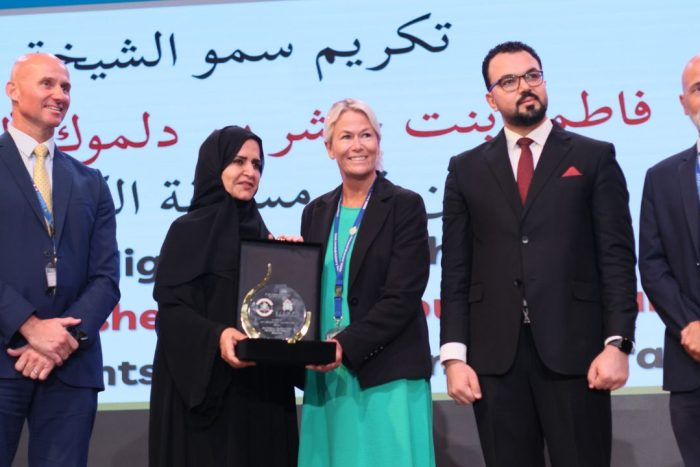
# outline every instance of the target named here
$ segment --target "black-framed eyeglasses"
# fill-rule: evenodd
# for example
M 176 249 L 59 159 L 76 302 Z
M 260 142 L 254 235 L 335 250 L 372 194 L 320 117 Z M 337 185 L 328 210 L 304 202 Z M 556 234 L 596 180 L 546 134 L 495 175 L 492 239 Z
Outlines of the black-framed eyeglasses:
M 506 75 L 502 77 L 490 86 L 488 90 L 490 92 L 498 85 L 506 92 L 513 92 L 517 90 L 520 83 L 520 79 L 524 79 L 529 86 L 534 87 L 541 85 L 543 81 L 543 71 L 539 70 L 531 70 L 521 75 Z

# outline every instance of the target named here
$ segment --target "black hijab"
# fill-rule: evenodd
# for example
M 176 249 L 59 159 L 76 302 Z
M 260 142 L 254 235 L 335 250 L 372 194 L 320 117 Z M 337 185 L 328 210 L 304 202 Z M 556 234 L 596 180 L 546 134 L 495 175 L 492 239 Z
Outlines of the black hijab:
M 171 226 L 161 250 L 156 278 L 156 285 L 172 286 L 182 284 L 208 273 L 230 278 L 235 278 L 238 267 L 238 251 L 241 238 L 266 238 L 269 233 L 259 213 L 254 200 L 245 201 L 234 199 L 225 189 L 221 180 L 221 173 L 232 161 L 247 140 L 253 139 L 260 145 L 261 173 L 264 162 L 261 139 L 252 132 L 237 126 L 227 126 L 210 134 L 201 145 L 194 180 L 194 195 L 187 214 L 177 219 Z

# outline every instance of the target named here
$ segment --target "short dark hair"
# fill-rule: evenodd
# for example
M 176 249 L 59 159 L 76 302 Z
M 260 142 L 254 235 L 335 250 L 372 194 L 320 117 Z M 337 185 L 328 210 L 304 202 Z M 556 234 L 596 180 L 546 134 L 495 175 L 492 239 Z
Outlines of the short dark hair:
M 523 51 L 528 53 L 536 59 L 541 69 L 542 65 L 540 58 L 533 48 L 526 44 L 518 41 L 509 41 L 497 45 L 488 52 L 483 61 L 482 66 L 482 73 L 487 90 L 489 89 L 492 83 L 489 81 L 488 70 L 491 60 L 497 55 L 501 53 L 515 53 Z

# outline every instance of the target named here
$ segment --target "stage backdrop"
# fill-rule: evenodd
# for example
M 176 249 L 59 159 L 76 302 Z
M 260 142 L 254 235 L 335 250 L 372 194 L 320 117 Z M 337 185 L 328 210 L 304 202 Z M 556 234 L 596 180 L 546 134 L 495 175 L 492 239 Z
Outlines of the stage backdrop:
M 533 46 L 542 58 L 550 101 L 549 114 L 566 128 L 596 138 L 614 142 L 629 186 L 633 219 L 636 230 L 644 171 L 662 158 L 693 145 L 698 134 L 679 106 L 680 73 L 687 60 L 696 53 L 696 0 L 643 4 L 632 0 L 575 2 L 535 1 L 356 1 L 350 2 L 290 1 L 187 5 L 156 2 L 134 4 L 7 10 L 0 17 L 3 34 L 0 69 L 8 73 L 17 55 L 39 51 L 55 53 L 67 63 L 73 83 L 72 107 L 56 135 L 58 146 L 86 164 L 102 171 L 113 194 L 117 211 L 122 299 L 102 329 L 106 391 L 100 395 L 101 408 L 145 407 L 149 396 L 156 310 L 151 293 L 161 243 L 171 222 L 186 211 L 192 192 L 193 173 L 200 143 L 213 129 L 232 124 L 248 126 L 263 138 L 267 166 L 256 198 L 266 221 L 274 234 L 298 234 L 302 209 L 310 200 L 334 188 L 341 181 L 335 163 L 328 158 L 322 142 L 323 115 L 334 101 L 351 96 L 372 104 L 382 124 L 383 165 L 389 179 L 421 194 L 428 209 L 432 267 L 424 301 L 435 364 L 432 385 L 436 398 L 445 397 L 445 380 L 438 362 L 441 209 L 448 158 L 496 135 L 503 123 L 486 104 L 480 61 L 491 47 L 505 40 L 521 40 Z M 660 390 L 664 327 L 639 289 L 638 300 L 637 351 L 631 360 L 631 374 L 626 391 L 651 392 Z M 7 101 L 0 115 L 7 126 L 10 106 Z M 82 2 L 34 2 L 42 5 Z

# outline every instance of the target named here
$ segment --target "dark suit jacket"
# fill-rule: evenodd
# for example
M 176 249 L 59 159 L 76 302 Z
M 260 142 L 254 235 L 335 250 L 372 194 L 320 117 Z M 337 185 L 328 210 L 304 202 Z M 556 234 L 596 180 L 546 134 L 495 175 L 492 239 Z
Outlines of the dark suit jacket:
M 680 331 L 691 321 L 700 320 L 700 207 L 696 182 L 697 149 L 695 145 L 689 149 L 666 159 L 648 170 L 645 181 L 640 217 L 639 266 L 643 288 L 666 326 L 664 353 L 664 389 L 672 391 L 686 391 L 700 388 L 700 364 L 691 358 L 680 345 Z
M 55 236 L 58 259 L 57 270 L 58 285 L 54 296 L 47 295 L 45 268 L 52 255 L 52 243 L 46 229 L 43 216 L 30 176 L 10 135 L 6 132 L 0 136 L 0 221 L 3 225 L 0 232 L 0 340 L 3 349 L 0 353 L 0 378 L 19 378 L 24 377 L 14 369 L 15 358 L 9 357 L 4 350 L 8 347 L 16 347 L 26 343 L 17 330 L 33 312 L 40 319 L 69 316 L 82 319 L 80 329 L 88 335 L 88 346 L 74 352 L 64 364 L 52 370 L 65 384 L 103 389 L 102 362 L 99 334 L 99 329 L 119 299 L 118 280 L 118 254 L 116 242 L 114 205 L 108 188 L 100 173 L 56 150 L 53 162 L 53 206 L 55 221 Z
M 432 368 L 426 321 L 421 300 L 429 276 L 429 251 L 427 229 L 427 218 L 423 201 L 418 194 L 395 185 L 378 174 L 378 179 L 356 238 L 350 262 L 348 297 L 351 324 L 336 337 L 344 349 L 344 365 L 357 374 L 361 386 L 365 388 L 402 378 L 414 379 L 430 377 Z M 325 253 L 333 220 L 342 186 L 312 201 L 305 207 L 302 218 L 301 233 L 306 241 L 321 243 Z
M 525 206 L 520 201 L 503 130 L 492 140 L 451 159 L 444 195 L 441 297 L 441 343 L 460 342 L 468 345 L 468 363 L 480 374 L 504 374 L 513 363 L 522 319 L 522 300 L 527 299 L 534 341 L 543 363 L 555 372 L 573 375 L 585 375 L 592 360 L 603 348 L 605 337 L 615 335 L 633 338 L 637 310 L 634 243 L 624 177 L 614 158 L 614 146 L 565 131 L 555 123 L 536 168 Z M 571 167 L 575 167 L 582 175 L 561 177 Z

